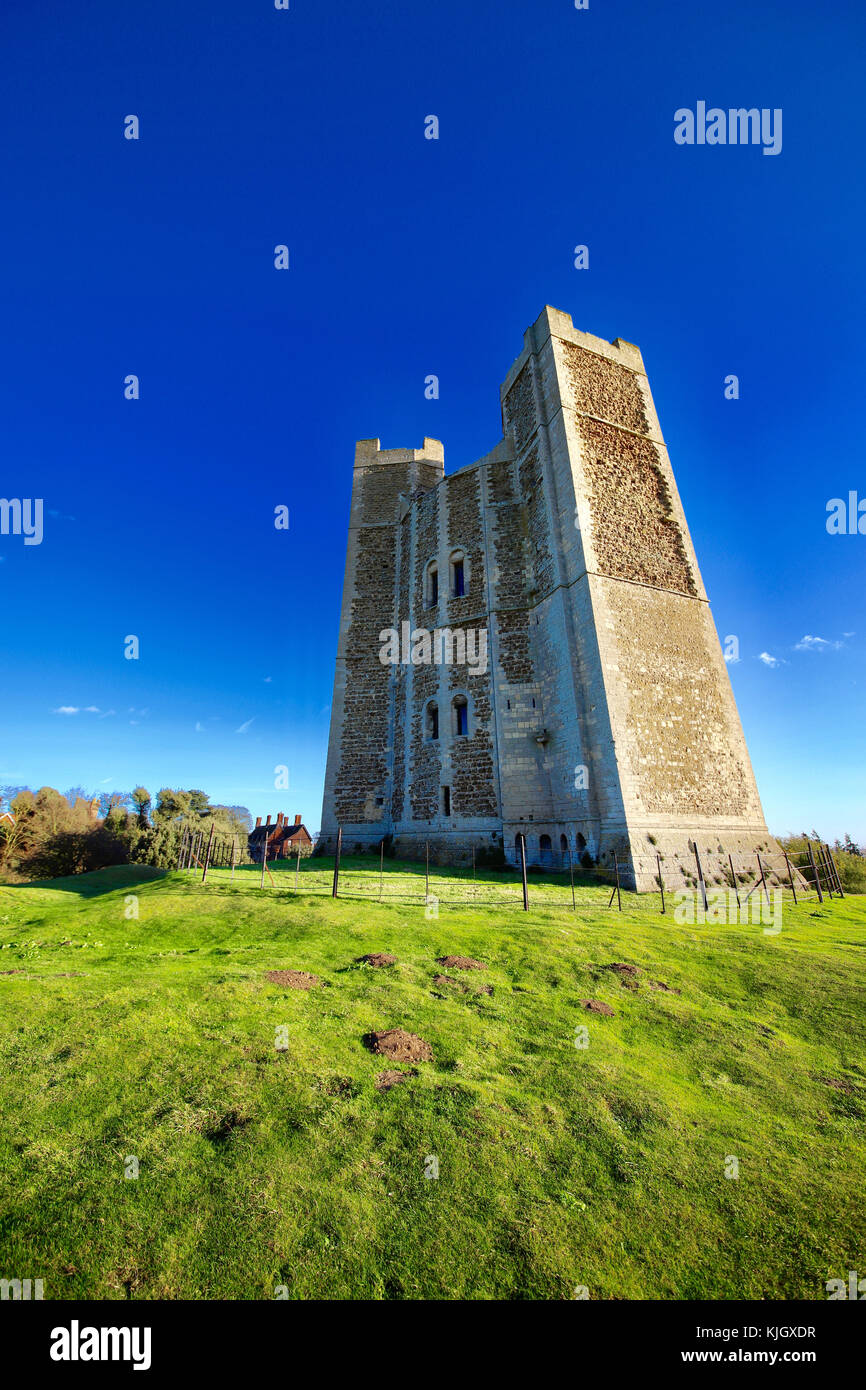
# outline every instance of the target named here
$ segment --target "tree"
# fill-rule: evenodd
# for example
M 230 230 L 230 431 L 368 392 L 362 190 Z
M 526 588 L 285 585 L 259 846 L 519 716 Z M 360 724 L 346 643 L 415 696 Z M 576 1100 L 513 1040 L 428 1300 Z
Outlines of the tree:
M 99 814 L 103 819 L 108 816 L 115 807 L 125 807 L 129 801 L 129 794 L 116 791 L 101 793 L 99 800 Z
M 130 798 L 138 817 L 138 824 L 143 830 L 149 826 L 149 816 L 151 808 L 151 797 L 147 789 L 141 786 L 136 786 L 131 793 Z
M 75 806 L 76 802 L 83 801 L 89 804 L 94 798 L 94 794 L 89 792 L 82 787 L 76 786 L 68 789 L 63 795 L 71 807 Z

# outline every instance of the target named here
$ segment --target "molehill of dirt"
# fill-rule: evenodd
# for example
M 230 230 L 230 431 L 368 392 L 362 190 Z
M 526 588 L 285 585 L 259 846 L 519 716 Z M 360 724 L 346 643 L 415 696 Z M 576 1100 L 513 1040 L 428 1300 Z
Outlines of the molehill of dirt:
M 388 1057 L 391 1061 L 413 1063 L 433 1060 L 432 1048 L 427 1041 L 400 1028 L 396 1028 L 379 1032 L 372 1032 L 364 1036 L 364 1042 L 373 1053 Z
M 606 1016 L 614 1016 L 614 1010 L 607 1004 L 602 1001 L 596 1000 L 583 1000 L 579 1002 L 587 1010 Z
M 309 990 L 318 986 L 322 983 L 319 977 L 307 972 L 295 970 L 276 970 L 266 972 L 266 979 L 270 982 L 290 989 Z
M 367 964 L 375 968 L 383 968 L 393 966 L 398 962 L 395 956 L 385 953 L 379 952 L 364 955 L 359 958 L 357 963 Z
M 413 1069 L 407 1072 L 402 1072 L 394 1070 L 386 1070 L 378 1074 L 375 1083 L 376 1089 L 384 1092 L 408 1080 L 417 1075 L 416 1071 Z

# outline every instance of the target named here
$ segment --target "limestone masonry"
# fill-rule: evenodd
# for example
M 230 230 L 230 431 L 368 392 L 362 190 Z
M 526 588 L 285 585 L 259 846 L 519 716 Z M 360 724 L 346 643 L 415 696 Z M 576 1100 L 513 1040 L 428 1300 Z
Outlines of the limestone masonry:
M 503 438 L 485 458 L 446 477 L 442 444 L 426 438 L 421 449 L 381 450 L 377 439 L 357 443 L 320 846 L 331 850 L 341 825 L 345 849 L 376 846 L 390 834 L 400 856 L 423 857 L 425 840 L 439 862 L 466 862 L 472 849 L 500 850 L 514 864 L 516 834 L 525 833 L 529 862 L 559 864 L 566 851 L 610 865 L 617 852 L 627 882 L 647 890 L 655 883 L 657 853 L 686 860 L 695 841 L 708 880 L 771 845 L 726 668 L 638 347 L 576 331 L 569 316 L 548 306 L 525 335 L 525 346 L 501 387 Z M 399 657 L 384 654 L 389 629 L 398 634 Z M 483 636 L 487 660 L 476 659 Z

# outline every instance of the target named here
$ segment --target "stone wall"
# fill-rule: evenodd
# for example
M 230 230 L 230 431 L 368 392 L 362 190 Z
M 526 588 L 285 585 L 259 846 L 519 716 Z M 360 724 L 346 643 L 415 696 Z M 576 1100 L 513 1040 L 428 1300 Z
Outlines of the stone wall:
M 618 855 L 626 882 L 654 890 L 657 854 L 681 857 L 700 844 L 708 883 L 724 872 L 728 852 L 745 865 L 762 846 L 771 849 L 746 746 L 675 481 L 638 348 L 618 339 L 611 343 L 575 330 L 568 316 L 547 308 L 530 330 L 501 390 L 504 438 L 486 458 L 445 477 L 442 445 L 426 439 L 421 450 L 380 450 L 378 441 L 361 441 L 357 447 L 321 839 L 327 848 L 339 823 L 350 846 L 392 834 L 399 853 L 423 857 L 425 844 L 439 862 L 467 862 L 473 848 L 503 847 L 513 861 L 514 834 L 591 854 L 607 865 Z M 381 665 L 378 632 L 406 621 L 414 628 L 484 629 L 488 636 L 488 668 L 482 672 L 466 664 Z M 450 593 L 450 558 L 458 549 L 465 558 L 466 592 L 458 598 Z M 451 708 L 455 694 L 468 698 L 469 735 L 455 733 Z M 439 566 L 439 602 L 427 608 L 426 573 L 431 560 Z M 429 738 L 425 714 L 431 699 L 439 706 L 439 737 Z

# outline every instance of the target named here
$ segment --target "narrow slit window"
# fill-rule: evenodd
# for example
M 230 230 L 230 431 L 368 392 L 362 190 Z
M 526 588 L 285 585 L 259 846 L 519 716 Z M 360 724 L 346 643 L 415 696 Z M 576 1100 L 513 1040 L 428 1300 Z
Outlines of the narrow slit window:
M 453 597 L 461 597 L 465 595 L 465 579 L 464 562 L 462 558 L 455 558 L 452 565 L 453 573 Z
M 454 733 L 459 736 L 468 736 L 468 705 L 465 697 L 458 697 L 453 701 L 454 721 Z
M 443 813 L 445 817 L 450 817 L 451 813 L 451 794 L 449 786 L 443 786 L 442 790 L 443 808 Z
M 431 740 L 437 740 L 439 737 L 439 715 L 438 706 L 435 702 L 431 702 L 427 708 L 427 737 Z

